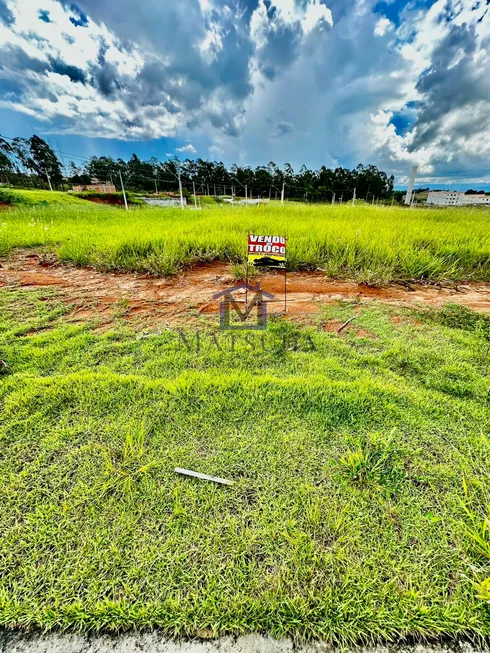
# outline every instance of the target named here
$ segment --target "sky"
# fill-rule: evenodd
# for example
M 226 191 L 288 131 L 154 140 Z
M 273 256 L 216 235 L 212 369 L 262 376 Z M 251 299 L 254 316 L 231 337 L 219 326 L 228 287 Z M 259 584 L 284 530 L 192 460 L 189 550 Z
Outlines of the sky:
M 296 170 L 303 164 L 311 168 L 373 164 L 395 176 L 398 187 L 405 184 L 412 165 L 418 165 L 417 186 L 490 188 L 490 0 L 169 0 L 77 0 L 77 4 L 60 0 L 0 0 L 0 134 L 9 137 L 37 134 L 46 139 L 65 161 L 104 154 L 127 159 L 134 151 L 141 158 L 194 157 L 252 166 L 291 163 Z

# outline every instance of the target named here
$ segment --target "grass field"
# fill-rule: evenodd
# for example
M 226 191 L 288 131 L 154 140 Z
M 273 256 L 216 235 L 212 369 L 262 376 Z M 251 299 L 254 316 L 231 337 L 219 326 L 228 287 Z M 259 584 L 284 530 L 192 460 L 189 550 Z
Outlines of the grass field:
M 0 625 L 114 630 L 158 626 L 167 632 L 203 636 L 261 630 L 276 636 L 317 637 L 344 644 L 410 636 L 490 635 L 490 534 L 485 517 L 490 506 L 489 320 L 459 307 L 429 313 L 342 304 L 326 307 L 317 324 L 300 328 L 280 320 L 271 321 L 264 335 L 264 352 L 259 335 L 236 340 L 233 352 L 225 334 L 219 334 L 220 351 L 209 336 L 197 352 L 190 332 L 185 343 L 172 329 L 155 338 L 139 339 L 123 322 L 104 335 L 93 330 L 97 323 L 69 324 L 65 317 L 69 307 L 51 290 L 0 290 L 0 404 Z M 376 338 L 359 337 L 347 330 L 341 338 L 320 328 L 325 318 L 348 319 L 356 311 L 357 323 Z M 174 474 L 176 465 L 236 480 L 234 487 L 223 487 Z M 109 211 L 99 216 L 120 225 L 120 218 Z
M 285 204 L 284 208 L 277 204 L 248 207 L 209 206 L 200 211 L 173 209 L 137 208 L 130 211 L 95 205 L 79 200 L 79 204 L 35 207 L 22 206 L 2 212 L 0 224 L 0 255 L 5 255 L 14 247 L 42 247 L 57 254 L 61 260 L 81 265 L 93 265 L 102 270 L 139 270 L 161 275 L 173 273 L 183 266 L 202 261 L 221 260 L 239 263 L 244 260 L 247 232 L 285 234 L 288 238 L 288 265 L 290 269 L 321 268 L 332 276 L 345 277 L 376 284 L 394 280 L 420 279 L 431 280 L 490 280 L 490 241 L 489 212 L 466 208 L 413 210 L 387 207 Z
M 100 200 L 110 203 L 123 205 L 124 196 L 122 192 L 114 193 L 85 192 L 79 193 L 70 193 L 59 191 L 54 191 L 11 188 L 0 188 L 0 202 L 17 207 L 21 206 L 28 207 L 39 207 L 57 205 L 61 205 L 65 206 L 72 205 L 86 205 L 86 200 Z M 126 198 L 129 205 L 144 205 L 144 202 L 136 198 L 133 193 L 126 193 Z
M 158 627 L 168 633 L 203 637 L 257 631 L 300 639 L 316 637 L 342 645 L 416 637 L 490 637 L 490 318 L 453 305 L 437 311 L 348 302 L 330 305 L 299 323 L 270 317 L 266 332 L 241 334 L 218 331 L 218 316 L 193 315 L 200 330 L 200 349 L 194 331 L 166 329 L 159 336 L 143 338 L 123 319 L 124 301 L 114 297 L 110 331 L 103 332 L 90 311 L 80 323 L 70 322 L 71 308 L 61 288 L 30 289 L 11 286 L 0 290 L 0 626 L 100 630 Z M 224 260 L 239 265 L 244 259 L 247 232 L 285 234 L 288 238 L 288 264 L 291 269 L 320 268 L 335 276 L 377 283 L 407 279 L 444 280 L 490 280 L 490 233 L 487 212 L 473 209 L 411 210 L 390 207 L 277 205 L 253 207 L 207 206 L 202 211 L 138 208 L 128 211 L 79 201 L 68 206 L 15 206 L 0 213 L 0 256 L 22 246 L 56 254 L 60 260 L 107 270 L 137 270 L 166 275 L 199 261 Z M 230 488 L 174 474 L 177 466 L 235 480 Z M 356 315 L 355 326 L 339 335 L 324 328 L 328 319 L 340 324 Z
M 64 205 L 85 204 L 82 200 L 74 195 L 59 191 L 32 190 L 24 189 L 14 189 L 16 188 L 6 189 L 0 188 L 0 202 L 2 202 L 16 206 L 22 205 L 27 206 L 33 206 L 54 205 L 59 204 Z

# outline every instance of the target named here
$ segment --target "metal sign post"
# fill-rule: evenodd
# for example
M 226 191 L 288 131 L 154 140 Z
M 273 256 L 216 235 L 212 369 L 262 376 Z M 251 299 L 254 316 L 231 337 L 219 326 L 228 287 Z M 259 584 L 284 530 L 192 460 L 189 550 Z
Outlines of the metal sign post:
M 246 266 L 246 279 L 245 294 L 246 292 L 245 301 L 246 307 L 248 310 L 248 291 L 249 271 L 249 264 L 248 257 L 247 255 Z M 248 234 L 248 239 L 250 235 L 251 234 Z
M 284 270 L 284 313 L 287 313 L 287 270 L 286 265 L 285 263 Z

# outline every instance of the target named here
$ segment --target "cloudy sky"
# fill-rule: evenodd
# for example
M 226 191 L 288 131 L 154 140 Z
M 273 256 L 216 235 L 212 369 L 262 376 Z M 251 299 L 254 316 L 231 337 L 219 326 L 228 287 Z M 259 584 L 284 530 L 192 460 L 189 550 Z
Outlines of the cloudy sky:
M 127 158 L 134 150 L 140 157 L 194 156 L 253 165 L 290 162 L 294 166 L 350 166 L 373 163 L 393 174 L 402 185 L 412 163 L 420 166 L 419 182 L 489 185 L 490 181 L 490 0 L 135 0 L 77 0 L 76 4 L 59 0 L 0 0 L 0 133 L 9 136 L 37 134 L 46 137 L 55 149 L 81 156 L 106 153 Z

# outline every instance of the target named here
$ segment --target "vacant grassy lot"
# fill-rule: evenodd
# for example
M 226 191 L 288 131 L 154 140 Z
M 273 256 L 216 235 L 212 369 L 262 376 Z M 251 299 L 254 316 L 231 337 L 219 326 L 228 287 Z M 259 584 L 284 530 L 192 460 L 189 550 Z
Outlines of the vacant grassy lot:
M 124 324 L 103 335 L 94 330 L 96 324 L 70 325 L 64 317 L 68 308 L 53 291 L 5 290 L 0 292 L 0 402 L 0 624 L 89 629 L 158 626 L 170 633 L 209 634 L 255 630 L 348 643 L 407 635 L 490 635 L 490 596 L 484 579 L 490 576 L 489 534 L 484 521 L 490 501 L 489 319 L 455 307 L 428 314 L 385 308 L 329 307 L 319 324 L 300 329 L 282 321 L 271 322 L 263 340 L 251 333 L 248 342 L 236 336 L 233 352 L 229 335 L 202 336 L 199 352 L 190 332 L 186 343 L 171 329 L 154 338 L 140 339 Z M 82 243 L 83 227 L 89 225 L 87 252 L 106 251 L 93 213 L 79 213 L 77 226 L 54 213 L 52 244 L 65 238 L 61 251 Z M 127 219 L 168 228 L 166 213 L 118 214 L 108 211 L 97 214 L 111 231 L 110 243 L 128 233 Z M 321 328 L 325 318 L 347 319 L 357 310 L 357 324 L 372 336 L 363 338 L 348 330 L 340 337 Z M 236 480 L 234 487 L 220 486 L 173 474 L 177 465 Z M 250 222 L 283 218 L 275 211 L 257 214 Z M 38 214 L 30 238 L 38 244 L 42 231 Z M 238 243 L 236 232 L 217 231 L 223 239 Z M 191 225 L 209 218 L 185 214 Z M 374 219 L 368 211 L 357 214 L 368 224 Z M 337 212 L 332 219 L 347 225 L 345 214 Z
M 59 204 L 63 205 L 84 204 L 82 200 L 74 195 L 59 191 L 54 191 L 19 189 L 11 188 L 13 189 L 0 189 L 0 202 L 2 202 L 16 206 L 22 205 L 27 206 L 33 206 L 54 205 Z
M 247 232 L 284 234 L 288 236 L 288 265 L 291 269 L 324 268 L 330 275 L 374 283 L 405 279 L 456 280 L 490 280 L 490 246 L 489 211 L 476 209 L 418 210 L 384 207 L 286 204 L 283 208 L 278 204 L 245 207 L 209 206 L 200 211 L 174 209 L 136 208 L 129 211 L 90 204 L 80 200 L 81 204 L 41 207 L 22 207 L 2 212 L 0 224 L 0 254 L 6 255 L 13 247 L 43 247 L 55 252 L 62 260 L 109 270 L 137 270 L 160 274 L 171 274 L 183 266 L 200 261 L 221 260 L 239 263 L 245 259 Z
M 123 205 L 124 195 L 120 192 L 111 194 L 94 192 L 70 193 L 59 191 L 54 191 L 11 188 L 10 189 L 0 188 L 0 201 L 13 207 L 39 207 L 57 205 L 61 205 L 65 206 L 72 205 L 86 205 L 86 200 Z M 144 202 L 136 198 L 133 193 L 126 193 L 126 198 L 129 205 L 144 205 Z

